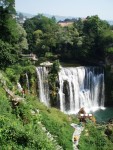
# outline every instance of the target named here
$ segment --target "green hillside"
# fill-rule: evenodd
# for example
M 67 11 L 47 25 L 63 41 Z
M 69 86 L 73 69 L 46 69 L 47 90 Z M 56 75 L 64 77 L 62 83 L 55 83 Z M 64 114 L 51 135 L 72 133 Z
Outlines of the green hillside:
M 18 150 L 24 149 L 27 150 L 54 150 L 60 147 L 60 148 L 70 150 L 72 149 L 72 135 L 74 130 L 73 129 L 70 125 L 74 120 L 73 121 L 72 117 L 70 121 L 69 116 L 64 114 L 58 110 L 54 108 L 48 108 L 41 103 L 39 101 L 36 96 L 30 95 L 31 94 L 26 94 L 24 99 L 15 104 L 15 103 L 12 98 L 11 99 L 5 90 L 4 90 L 6 86 L 9 90 L 12 86 L 16 86 L 12 84 L 11 83 L 7 77 L 1 73 L 0 84 L 0 137 L 0 149 L 5 150 L 13 150 L 11 149 Z M 13 90 L 13 94 L 14 92 L 17 96 L 16 92 L 18 91 Z

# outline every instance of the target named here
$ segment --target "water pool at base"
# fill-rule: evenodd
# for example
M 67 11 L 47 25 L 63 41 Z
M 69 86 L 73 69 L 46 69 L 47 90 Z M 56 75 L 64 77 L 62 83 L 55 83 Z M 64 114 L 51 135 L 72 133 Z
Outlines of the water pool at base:
M 94 112 L 93 113 L 97 121 L 97 122 L 101 123 L 104 122 L 102 123 L 106 122 L 105 123 L 109 121 L 109 120 L 113 118 L 113 107 L 109 107 L 105 108 L 104 110 L 102 109 L 100 109 Z

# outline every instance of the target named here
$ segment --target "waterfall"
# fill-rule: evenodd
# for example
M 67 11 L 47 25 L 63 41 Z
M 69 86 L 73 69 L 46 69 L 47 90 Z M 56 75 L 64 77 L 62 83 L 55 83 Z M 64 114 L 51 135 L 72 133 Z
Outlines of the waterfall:
M 71 114 L 74 113 L 74 114 L 80 110 L 80 108 L 84 107 L 86 111 L 89 111 L 96 110 L 96 109 L 104 107 L 104 72 L 103 68 L 97 67 L 62 67 L 60 70 L 58 75 L 59 79 L 59 84 L 58 99 L 60 103 L 60 110 L 63 112 Z M 39 90 L 39 95 L 41 102 L 45 103 L 48 107 L 49 105 L 50 99 L 49 94 L 48 75 L 48 69 L 45 67 L 37 67 L 37 71 Z
M 27 72 L 25 75 L 26 77 L 26 86 L 28 90 L 28 94 L 30 90 L 29 84 L 29 80 Z
M 23 90 L 23 89 L 20 83 L 18 81 L 17 84 L 17 88 L 21 93 Z
M 39 95 L 40 101 L 44 103 L 45 105 L 49 106 L 50 97 L 49 96 L 49 92 L 48 77 L 48 69 L 47 71 L 46 67 L 38 67 L 36 68 L 38 79 L 39 93 Z
M 101 107 L 104 107 L 104 73 L 102 68 L 96 67 L 78 67 L 74 68 L 72 67 L 69 67 L 65 68 L 61 68 L 60 72 L 59 73 L 59 82 L 60 86 L 59 91 L 60 107 L 61 111 L 68 113 L 74 113 L 79 111 L 79 109 L 83 107 L 88 111 L 97 109 Z

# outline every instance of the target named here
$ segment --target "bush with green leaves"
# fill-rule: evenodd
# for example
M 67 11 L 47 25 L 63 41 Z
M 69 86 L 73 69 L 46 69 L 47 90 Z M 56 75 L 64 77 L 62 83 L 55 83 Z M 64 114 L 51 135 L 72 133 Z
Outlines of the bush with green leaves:
M 112 150 L 113 144 L 113 143 L 110 142 L 104 133 L 105 129 L 106 128 L 101 127 L 101 125 L 97 125 L 89 121 L 88 121 L 85 126 L 85 128 L 81 135 L 79 143 L 79 149 L 82 150 L 87 150 L 88 147 L 88 150 Z
M 35 66 L 31 65 L 22 66 L 18 64 L 17 64 L 15 65 L 14 65 L 10 67 L 6 68 L 5 72 L 6 72 L 7 77 L 9 78 L 11 82 L 17 82 L 19 79 L 21 74 L 23 74 L 27 73 L 31 75 L 33 75 L 35 72 Z
M 5 94 L 5 91 L 1 88 L 0 87 L 0 92 L 4 93 L 0 95 L 0 149 L 3 150 L 14 150 L 12 149 L 19 150 L 24 150 L 22 149 L 29 150 L 34 150 L 38 149 L 43 150 L 54 150 L 55 148 L 55 146 L 53 142 L 48 139 L 47 134 L 43 131 L 41 126 L 37 123 L 40 121 L 40 115 L 38 114 L 33 115 L 31 112 L 32 109 L 36 109 L 36 105 L 32 105 L 33 101 L 31 104 L 30 100 L 27 101 L 19 104 L 19 105 L 12 109 L 10 101 L 7 98 Z
M 16 52 L 15 53 L 15 48 L 10 44 L 6 42 L 5 42 L 0 39 L 0 68 L 2 68 L 2 69 L 10 65 L 11 65 L 16 62 L 18 58 Z
M 24 90 L 28 91 L 28 86 L 27 88 L 28 84 L 27 86 L 28 83 L 27 82 L 29 82 L 29 88 L 30 92 L 36 95 L 37 95 L 36 88 L 36 82 L 37 84 L 36 79 L 37 81 L 36 74 L 36 69 L 34 65 L 27 65 L 23 66 L 19 64 L 18 64 L 11 66 L 7 68 L 6 68 L 5 72 L 7 77 L 14 86 L 15 84 L 15 88 L 17 88 L 17 82 L 19 82 Z M 28 76 L 28 81 L 27 81 L 27 77 L 25 76 Z M 18 91 L 17 92 L 18 94 Z
M 50 69 L 48 78 L 49 82 L 50 94 L 51 104 L 52 106 L 56 106 L 57 104 L 57 94 L 58 90 L 57 85 L 58 73 L 60 69 L 60 65 L 59 60 L 55 60 L 53 63 L 53 64 Z

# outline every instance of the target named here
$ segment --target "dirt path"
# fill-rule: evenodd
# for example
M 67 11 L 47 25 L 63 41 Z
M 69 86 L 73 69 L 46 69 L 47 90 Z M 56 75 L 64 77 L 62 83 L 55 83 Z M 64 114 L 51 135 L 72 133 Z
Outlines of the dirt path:
M 78 146 L 77 148 L 79 141 L 79 140 L 81 133 L 84 129 L 85 128 L 81 126 L 73 123 L 71 125 L 75 130 L 72 137 L 73 145 L 73 150 L 78 150 Z M 76 141 L 73 139 L 76 138 Z

